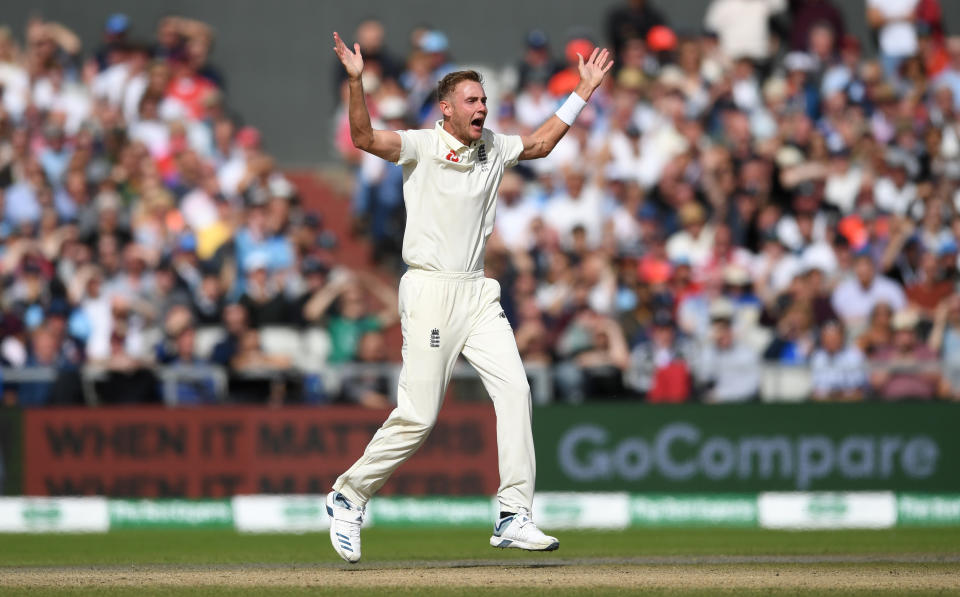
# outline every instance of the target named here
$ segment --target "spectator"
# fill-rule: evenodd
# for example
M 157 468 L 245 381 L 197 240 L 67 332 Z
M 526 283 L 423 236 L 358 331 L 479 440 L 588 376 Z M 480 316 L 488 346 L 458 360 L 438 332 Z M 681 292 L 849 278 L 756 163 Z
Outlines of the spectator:
M 619 58 L 627 41 L 631 39 L 646 39 L 649 32 L 655 26 L 667 24 L 663 16 L 650 0 L 628 0 L 625 4 L 615 8 L 609 12 L 606 18 L 606 27 L 607 37 L 612 47 L 614 54 Z
M 710 259 L 712 252 L 715 232 L 713 227 L 706 222 L 705 210 L 696 202 L 684 204 L 680 211 L 679 216 L 682 229 L 671 236 L 667 243 L 667 254 L 672 261 L 687 260 L 693 267 L 695 271 L 704 267 Z
M 945 277 L 939 266 L 936 253 L 926 252 L 921 257 L 919 270 L 916 282 L 907 286 L 905 294 L 911 308 L 927 321 L 932 321 L 937 307 L 948 297 L 955 292 L 953 283 Z
M 953 108 L 960 111 L 960 36 L 952 36 L 946 42 L 946 50 L 949 60 L 948 64 L 933 81 L 935 89 L 945 89 L 949 90 L 953 101 Z
M 866 374 L 866 365 L 863 355 L 855 345 L 847 344 L 842 324 L 834 319 L 821 328 L 819 345 L 810 358 L 813 389 L 813 398 L 817 400 L 854 401 L 863 399 L 867 381 Z
M 449 44 L 447 36 L 444 32 L 437 30 L 427 30 L 420 35 L 417 41 L 418 56 L 420 65 L 417 80 L 411 68 L 401 76 L 401 82 L 408 91 L 411 99 L 411 110 L 417 122 L 430 122 L 430 114 L 436 110 L 434 103 L 436 82 L 455 69 L 454 65 L 449 56 Z
M 813 324 L 813 314 L 809 304 L 804 302 L 796 302 L 786 309 L 786 311 L 779 319 L 774 338 L 767 347 L 763 357 L 767 360 L 787 365 L 804 365 L 808 363 L 816 342 L 815 331 Z
M 534 219 L 539 218 L 539 211 L 533 199 L 528 195 L 524 194 L 524 182 L 522 176 L 513 169 L 504 173 L 498 193 L 497 213 L 495 223 L 495 229 L 506 247 L 511 251 L 522 250 L 530 250 L 533 245 L 533 235 L 532 226 Z
M 100 70 L 104 70 L 117 62 L 117 54 L 122 52 L 129 42 L 128 35 L 130 28 L 130 18 L 124 13 L 115 13 L 108 16 L 104 25 L 101 46 L 96 50 L 95 54 Z
M 519 352 L 524 363 L 530 365 L 547 365 L 552 364 L 551 347 L 548 341 L 549 334 L 543 314 L 534 296 L 530 295 L 521 300 L 518 311 L 518 322 L 515 327 L 515 333 Z
M 624 376 L 625 386 L 644 395 L 649 403 L 674 403 L 685 402 L 691 398 L 693 388 L 691 366 L 696 361 L 696 348 L 692 342 L 677 334 L 671 313 L 659 310 L 654 316 L 648 340 L 639 344 L 631 351 L 629 368 Z
M 518 74 L 517 88 L 524 89 L 532 81 L 544 84 L 555 74 L 562 69 L 562 65 L 557 62 L 552 56 L 547 35 L 541 29 L 532 29 L 526 34 L 524 54 L 517 68 Z
M 208 268 L 203 274 L 202 280 L 192 296 L 191 305 L 195 317 L 199 326 L 211 326 L 220 324 L 223 318 L 223 312 L 226 305 L 226 292 L 219 272 Z M 168 268 L 162 268 L 157 271 L 167 271 L 171 277 L 173 272 Z
M 70 333 L 69 324 L 72 314 L 70 306 L 65 299 L 59 297 L 51 300 L 45 314 L 45 318 L 42 324 L 52 336 L 57 349 L 57 358 L 58 366 L 62 372 L 70 371 L 75 372 L 84 362 L 84 352 L 82 344 Z M 72 391 L 70 399 L 64 402 L 79 402 L 79 395 Z M 79 386 L 66 389 L 79 391 Z M 74 380 L 79 382 L 79 378 Z
M 885 175 L 878 178 L 873 188 L 874 200 L 878 208 L 884 212 L 898 216 L 912 215 L 917 213 L 917 187 L 911 180 L 911 171 L 917 168 L 913 158 L 900 151 L 894 150 L 888 153 L 886 161 L 887 169 Z
M 875 33 L 886 77 L 895 80 L 898 76 L 898 69 L 903 59 L 917 54 L 918 40 L 914 25 L 916 18 L 915 13 L 919 0 L 867 0 L 867 21 Z
M 843 39 L 845 32 L 845 25 L 843 15 L 832 0 L 789 0 L 790 20 L 791 24 L 789 41 L 791 50 L 807 51 L 809 47 L 811 32 L 818 25 L 826 26 L 835 40 Z
M 613 320 L 597 314 L 587 309 L 582 309 L 572 320 L 560 336 L 557 346 L 558 357 L 562 360 L 557 373 L 559 387 L 563 399 L 570 403 L 579 403 L 589 396 L 600 396 L 608 398 L 621 397 L 623 392 L 622 374 L 629 364 L 629 350 L 619 325 Z
M 353 207 L 356 226 L 367 228 L 374 244 L 374 259 L 378 262 L 384 261 L 388 256 L 395 255 L 401 251 L 401 247 L 396 240 L 402 237 L 403 227 L 403 197 L 402 193 L 403 171 L 399 165 L 388 163 L 373 155 L 364 153 L 358 173 Z M 407 108 L 403 98 L 396 95 L 389 95 L 380 100 L 377 105 L 379 117 L 383 122 L 382 126 L 390 130 L 407 128 L 406 112 Z M 344 69 L 336 69 L 342 73 Z
M 813 262 L 804 265 L 804 270 L 799 272 L 790 290 L 790 301 L 808 304 L 813 318 L 813 324 L 818 327 L 830 321 L 837 319 L 837 315 L 834 310 L 832 304 L 830 290 L 829 276 L 824 265 Z
M 556 108 L 557 98 L 548 91 L 548 83 L 555 74 L 559 73 L 561 69 L 555 69 L 549 76 L 538 70 L 527 75 L 525 80 L 519 90 L 514 106 L 518 123 L 524 130 L 534 130 L 543 122 L 552 115 Z
M 245 263 L 245 268 L 247 276 L 244 292 L 240 299 L 240 303 L 244 306 L 250 317 L 252 327 L 256 328 L 273 325 L 293 325 L 296 321 L 295 314 L 291 312 L 286 298 L 283 293 L 278 276 L 272 275 L 268 272 L 269 259 L 265 253 L 256 252 L 248 254 Z
M 56 126 L 49 126 L 45 132 L 46 142 L 46 147 L 40 152 L 39 161 L 44 171 L 46 178 L 52 185 L 57 186 L 63 183 L 67 168 L 73 155 L 73 150 L 66 145 L 64 131 Z
M 858 349 L 868 357 L 872 357 L 876 354 L 887 349 L 892 345 L 893 335 L 892 323 L 894 311 L 890 304 L 885 302 L 881 302 L 876 304 L 870 314 L 867 327 L 857 338 Z
M 385 46 L 385 28 L 379 20 L 373 19 L 367 19 L 359 24 L 356 31 L 356 43 L 359 43 L 364 59 L 365 66 L 364 71 L 373 74 L 382 81 L 396 80 L 400 73 L 400 66 L 395 58 Z M 345 74 L 342 68 L 336 68 L 338 89 L 345 78 Z
M 853 210 L 862 186 L 864 174 L 863 169 L 851 160 L 850 151 L 844 147 L 831 151 L 828 165 L 829 171 L 825 181 L 824 194 L 824 201 L 838 210 L 842 215 L 849 215 Z M 827 79 L 832 75 L 828 74 L 824 80 L 824 85 L 828 84 Z
M 167 380 L 161 380 L 161 393 L 168 404 L 173 400 L 174 405 L 190 405 L 211 404 L 217 401 L 216 388 L 213 378 L 199 370 L 189 371 L 191 367 L 204 365 L 205 361 L 196 355 L 196 331 L 190 310 L 185 306 L 179 306 L 169 312 L 164 323 L 164 341 L 156 347 L 157 362 L 173 367 L 173 372 L 177 376 L 169 387 Z M 172 397 L 168 392 L 172 385 Z
M 932 351 L 943 360 L 945 381 L 948 387 L 947 391 L 950 398 L 955 399 L 960 398 L 960 295 L 952 294 L 941 301 L 936 310 L 933 321 L 933 326 L 928 337 L 927 344 Z
M 745 57 L 754 60 L 763 61 L 768 57 L 770 45 L 769 38 L 769 22 L 772 17 L 788 8 L 785 0 L 713 0 L 708 7 L 704 22 L 706 27 L 718 33 L 721 46 L 726 56 L 732 59 Z
M 384 337 L 380 331 L 367 331 L 360 338 L 354 362 L 364 368 L 357 370 L 355 374 L 348 374 L 343 381 L 341 389 L 341 400 L 349 403 L 358 404 L 366 408 L 389 408 L 391 404 L 390 395 L 393 378 L 383 369 L 375 366 L 386 366 L 388 362 Z M 373 366 L 367 370 L 366 366 Z
M 880 303 L 886 303 L 896 312 L 906 307 L 906 298 L 901 287 L 887 277 L 877 275 L 872 258 L 867 254 L 859 254 L 854 261 L 854 276 L 842 281 L 835 289 L 832 296 L 832 307 L 852 333 L 857 334 L 866 326 L 868 314 Z
M 761 247 L 759 253 L 752 262 L 751 273 L 758 296 L 765 305 L 769 306 L 773 305 L 779 296 L 787 289 L 802 266 L 800 259 L 787 251 L 786 247 L 777 234 L 772 231 L 766 231 L 761 238 Z
M 331 363 L 339 363 L 351 360 L 355 355 L 360 337 L 366 332 L 382 330 L 396 323 L 398 318 L 395 307 L 397 299 L 397 293 L 370 273 L 358 273 L 353 275 L 340 271 L 338 278 L 325 286 L 313 296 L 304 308 L 304 313 L 309 322 L 317 322 L 334 306 L 333 314 L 329 318 L 327 328 L 331 335 L 332 349 L 329 359 Z M 368 293 L 373 295 L 382 306 L 379 312 L 373 312 L 368 305 Z
M 176 115 L 194 120 L 203 119 L 207 114 L 207 107 L 216 92 L 216 85 L 197 71 L 205 59 L 207 51 L 205 47 L 209 42 L 196 39 L 186 41 L 186 45 L 173 49 L 168 57 L 171 68 L 171 75 L 165 96 L 174 107 Z M 190 47 L 193 47 L 194 57 L 190 56 Z
M 241 340 L 250 328 L 247 309 L 240 303 L 230 303 L 223 310 L 223 323 L 226 333 L 226 337 L 217 343 L 213 348 L 211 356 L 211 362 L 225 367 L 230 365 L 240 348 Z
M 933 320 L 934 324 L 928 339 L 928 346 L 935 352 L 951 360 L 960 355 L 960 295 L 955 293 L 943 299 L 938 305 Z
M 892 326 L 894 333 L 892 346 L 877 352 L 872 359 L 876 367 L 870 373 L 870 385 L 879 398 L 890 401 L 908 399 L 928 400 L 937 397 L 946 389 L 946 385 L 940 373 L 936 355 L 929 347 L 919 341 L 917 334 L 918 317 L 913 311 L 903 310 L 894 315 Z
M 115 296 L 111 304 L 112 320 L 109 331 L 108 345 L 102 356 L 88 347 L 88 354 L 91 360 L 106 372 L 106 381 L 96 384 L 97 394 L 101 403 L 108 404 L 139 404 L 159 402 L 155 375 L 150 367 L 152 363 L 147 354 L 142 330 L 136 320 L 129 315 L 129 307 L 125 300 Z
M 9 186 L 5 191 L 4 214 L 5 223 L 12 227 L 19 227 L 25 225 L 32 226 L 38 224 L 43 206 L 41 202 L 44 192 L 48 190 L 48 181 L 41 165 L 35 160 L 30 159 L 25 165 L 25 178 Z
M 30 100 L 30 79 L 26 69 L 18 61 L 18 50 L 12 31 L 5 25 L 0 28 L 0 82 L 4 88 L 4 92 L 0 106 L 15 120 L 19 121 L 27 107 Z
M 24 364 L 25 367 L 42 367 L 56 369 L 60 365 L 58 357 L 58 349 L 55 335 L 45 326 L 41 326 L 32 331 L 30 338 L 30 343 L 27 358 Z M 17 405 L 23 407 L 40 407 L 50 404 L 54 389 L 54 381 L 38 381 L 19 384 L 16 391 Z
M 596 46 L 591 40 L 584 37 L 578 37 L 569 41 L 566 46 L 564 52 L 566 67 L 555 74 L 547 83 L 547 89 L 557 99 L 561 98 L 574 90 L 578 80 L 578 67 L 579 55 L 588 57 Z
M 708 403 L 719 403 L 742 402 L 756 399 L 759 391 L 761 366 L 760 355 L 746 344 L 735 339 L 732 324 L 734 313 L 733 306 L 725 299 L 718 299 L 711 305 L 710 314 L 713 330 L 711 342 L 702 349 L 702 353 L 698 360 L 697 381 L 705 387 L 704 401 Z
M 274 406 L 282 404 L 288 396 L 285 374 L 292 364 L 291 359 L 285 355 L 274 355 L 266 353 L 261 344 L 259 330 L 249 328 L 244 330 L 237 340 L 235 353 L 230 361 L 231 379 L 229 384 L 231 397 L 236 401 L 247 402 L 264 402 Z
M 176 342 L 182 331 L 193 326 L 192 315 L 189 309 L 184 306 L 177 306 L 169 312 L 163 321 L 163 330 L 164 338 L 154 347 L 155 357 L 158 363 L 166 364 L 181 359 L 182 355 Z
M 294 302 L 299 325 L 315 325 L 321 322 L 322 313 L 317 313 L 315 297 L 321 294 L 328 283 L 329 265 L 320 259 L 312 256 L 304 259 L 301 263 L 301 270 L 303 277 L 303 287 L 300 295 Z
M 544 222 L 557 232 L 564 247 L 568 248 L 572 246 L 574 229 L 580 227 L 584 230 L 586 241 L 590 249 L 599 246 L 603 230 L 602 195 L 596 181 L 587 176 L 581 169 L 571 168 L 564 174 L 565 188 L 550 199 L 544 211 Z

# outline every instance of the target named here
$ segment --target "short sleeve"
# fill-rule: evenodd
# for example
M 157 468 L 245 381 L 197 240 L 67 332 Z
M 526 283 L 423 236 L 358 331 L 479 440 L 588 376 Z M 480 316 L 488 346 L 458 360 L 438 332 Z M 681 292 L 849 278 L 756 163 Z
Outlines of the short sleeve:
M 403 166 L 417 163 L 419 160 L 419 148 L 417 136 L 418 131 L 402 130 L 397 131 L 401 139 L 401 147 L 400 154 L 396 163 L 401 166 Z
M 508 168 L 516 165 L 523 150 L 523 141 L 519 135 L 508 135 L 496 134 L 496 140 L 503 159 L 504 167 Z

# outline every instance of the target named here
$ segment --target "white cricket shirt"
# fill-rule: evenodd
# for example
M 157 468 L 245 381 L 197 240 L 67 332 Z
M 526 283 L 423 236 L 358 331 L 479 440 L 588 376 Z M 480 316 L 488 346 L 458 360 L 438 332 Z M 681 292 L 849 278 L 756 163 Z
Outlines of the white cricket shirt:
M 431 271 L 454 272 L 473 272 L 483 269 L 486 242 L 493 231 L 498 189 L 504 169 L 515 165 L 524 147 L 520 136 L 497 134 L 483 128 L 482 138 L 466 146 L 442 128 L 442 121 L 438 121 L 433 129 L 397 131 L 403 141 L 397 164 L 403 167 L 403 191 L 407 216 L 401 257 L 408 266 Z

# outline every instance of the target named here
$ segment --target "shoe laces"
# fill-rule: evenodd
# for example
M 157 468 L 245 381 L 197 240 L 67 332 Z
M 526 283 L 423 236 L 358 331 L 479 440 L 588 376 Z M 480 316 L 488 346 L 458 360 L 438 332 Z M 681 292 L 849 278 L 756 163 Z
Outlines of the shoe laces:
M 340 520 L 338 527 L 338 532 L 345 531 L 351 541 L 355 540 L 359 540 L 360 536 L 361 525 L 361 521 L 344 521 Z
M 342 494 L 338 494 L 334 499 L 334 504 L 338 506 L 341 513 L 344 509 L 352 515 L 349 518 L 336 516 L 337 509 L 334 517 L 337 522 L 345 526 L 347 531 L 351 536 L 355 535 L 359 538 L 360 529 L 365 513 L 365 507 L 361 508 L 353 504 Z
M 514 518 L 518 525 L 521 528 L 529 524 L 534 524 L 528 510 L 524 508 L 520 508 L 516 514 Z

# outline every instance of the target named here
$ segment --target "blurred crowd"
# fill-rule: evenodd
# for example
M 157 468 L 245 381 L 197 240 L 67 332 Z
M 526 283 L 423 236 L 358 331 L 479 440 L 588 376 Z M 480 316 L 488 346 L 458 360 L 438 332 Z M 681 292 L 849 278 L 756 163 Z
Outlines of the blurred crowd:
M 558 397 L 574 403 L 595 396 L 626 396 L 654 402 L 740 402 L 778 394 L 823 400 L 959 398 L 960 297 L 957 293 L 960 187 L 960 39 L 945 32 L 940 0 L 866 0 L 855 8 L 871 29 L 868 41 L 850 35 L 839 0 L 712 0 L 701 23 L 669 23 L 654 0 L 629 0 L 608 13 L 603 37 L 574 29 L 566 39 L 550 39 L 542 30 L 529 31 L 516 64 L 494 66 L 457 63 L 445 32 L 424 27 L 411 31 L 406 57 L 387 49 L 383 23 L 364 21 L 354 34 L 365 55 L 364 85 L 377 128 L 431 127 L 438 118 L 434 82 L 453 69 L 470 66 L 483 72 L 490 110 L 486 126 L 500 133 L 527 134 L 549 118 L 577 83 L 577 59 L 601 44 L 615 51 L 616 68 L 549 158 L 521 164 L 505 174 L 499 193 L 496 228 L 487 251 L 487 275 L 501 280 L 503 305 L 526 363 L 551 365 Z M 354 150 L 342 100 L 335 141 L 345 161 L 355 167 L 354 226 L 370 236 L 385 267 L 397 267 L 403 220 L 401 168 Z M 336 89 L 346 98 L 341 74 Z
M 159 402 L 167 382 L 157 364 L 197 373 L 176 378 L 167 399 L 183 403 L 212 403 L 225 391 L 205 366 L 217 365 L 228 371 L 227 389 L 232 399 L 276 403 L 291 399 L 336 400 L 315 373 L 328 363 L 385 358 L 382 328 L 395 320 L 395 292 L 377 278 L 336 268 L 336 238 L 324 228 L 321 216 L 303 209 L 295 188 L 263 148 L 260 133 L 228 108 L 225 75 L 208 60 L 215 34 L 207 24 L 173 15 L 159 20 L 152 41 L 140 41 L 127 15 L 109 15 L 98 47 L 84 48 L 76 34 L 60 24 L 36 18 L 27 23 L 22 46 L 8 27 L 0 27 L 0 277 L 4 286 L 0 315 L 0 361 L 11 373 L 3 382 L 4 405 L 74 404 L 93 394 L 101 404 Z M 363 385 L 344 389 L 352 400 L 377 405 L 386 398 Z M 14 374 L 27 368 L 47 368 L 47 374 L 26 378 Z
M 552 393 L 566 402 L 613 396 L 657 402 L 735 402 L 779 395 L 827 400 L 956 398 L 959 394 L 960 298 L 957 293 L 960 175 L 960 40 L 945 31 L 938 0 L 866 0 L 870 41 L 849 36 L 837 0 L 713 0 L 700 24 L 669 24 L 653 0 L 631 0 L 609 13 L 601 37 L 575 30 L 562 41 L 531 30 L 515 65 L 458 64 L 445 32 L 425 27 L 413 30 L 404 55 L 386 48 L 384 24 L 367 20 L 355 31 L 366 61 L 364 83 L 376 127 L 433 126 L 436 81 L 453 69 L 473 66 L 484 73 L 490 111 L 487 127 L 502 133 L 528 133 L 551 115 L 577 82 L 576 59 L 602 43 L 615 51 L 617 66 L 549 158 L 523 163 L 505 174 L 487 257 L 488 275 L 501 280 L 503 306 L 527 365 L 549 367 Z M 404 219 L 400 168 L 353 150 L 344 110 L 338 111 L 335 143 L 355 173 L 353 230 L 370 238 L 380 270 L 350 271 L 338 263 L 337 240 L 320 215 L 304 208 L 295 187 L 264 149 L 260 134 L 229 107 L 227 75 L 209 61 L 215 33 L 207 24 L 173 15 L 159 20 L 149 42 L 138 37 L 128 16 L 109 15 L 98 43 L 88 48 L 64 25 L 36 18 L 27 24 L 21 43 L 9 28 L 0 27 L 0 344 L 4 405 L 122 403 L 231 401 L 389 404 L 392 381 L 376 367 L 398 361 L 384 333 L 397 323 L 396 286 L 383 272 L 398 274 Z M 331 89 L 344 96 L 342 68 Z

